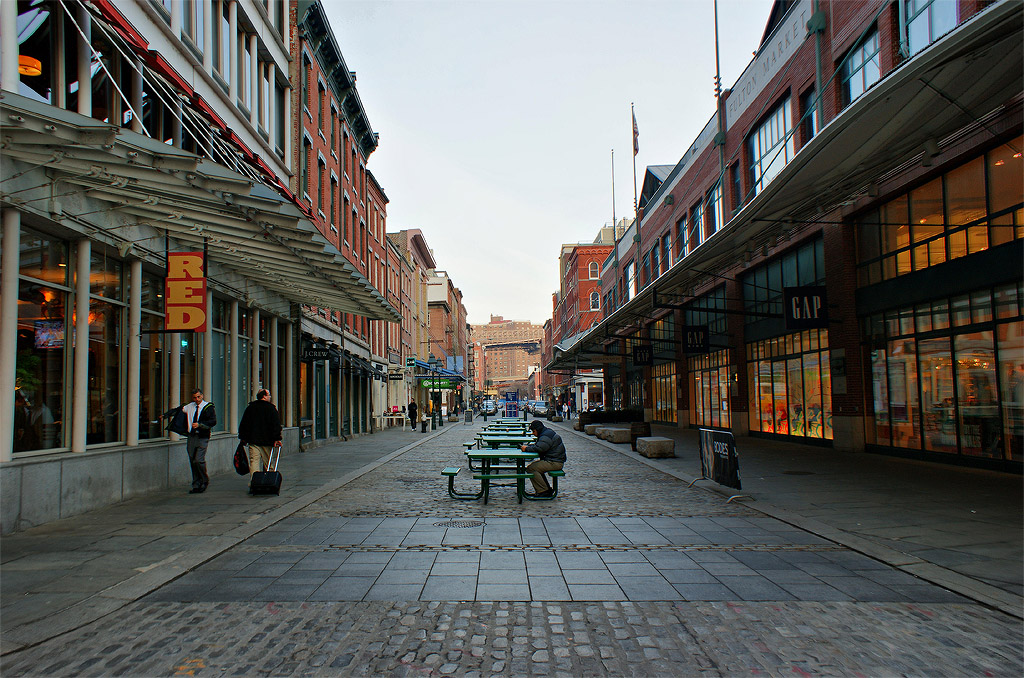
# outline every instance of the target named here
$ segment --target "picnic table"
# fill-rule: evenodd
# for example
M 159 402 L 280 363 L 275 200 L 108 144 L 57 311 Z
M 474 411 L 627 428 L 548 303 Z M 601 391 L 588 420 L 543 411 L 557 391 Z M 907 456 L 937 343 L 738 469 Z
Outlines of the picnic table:
M 392 425 L 402 424 L 403 430 L 404 431 L 409 422 L 408 415 L 394 413 L 393 414 L 383 415 L 383 420 Z
M 513 433 L 492 433 L 484 431 L 477 435 L 476 438 L 479 447 L 488 446 L 493 449 L 501 447 L 511 447 L 518 448 L 522 445 L 534 442 L 537 439 L 531 435 L 525 435 Z
M 531 473 L 526 472 L 526 462 L 535 460 L 538 454 L 508 449 L 502 450 L 473 450 L 466 452 L 471 464 L 475 462 L 479 463 L 479 472 L 474 474 L 473 478 L 481 481 L 481 494 L 486 505 L 488 501 L 490 488 L 493 480 L 514 480 L 518 499 L 518 503 L 522 503 L 525 492 L 525 479 L 531 477 Z M 511 461 L 515 463 L 515 472 L 511 473 L 504 469 L 495 469 L 494 465 L 503 461 Z M 502 485 L 495 482 L 496 487 Z

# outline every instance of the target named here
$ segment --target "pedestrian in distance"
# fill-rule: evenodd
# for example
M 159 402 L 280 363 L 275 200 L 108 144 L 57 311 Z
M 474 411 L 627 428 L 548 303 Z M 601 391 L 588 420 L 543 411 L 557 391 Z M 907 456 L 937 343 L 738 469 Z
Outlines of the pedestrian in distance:
M 203 392 L 196 388 L 191 391 L 190 398 L 191 402 L 183 406 L 182 411 L 185 416 L 188 430 L 186 441 L 186 451 L 189 458 L 192 474 L 192 487 L 189 492 L 193 494 L 205 492 L 209 484 L 209 476 L 207 472 L 206 455 L 212 429 L 217 423 L 217 419 L 214 404 L 205 400 Z
M 521 450 L 525 452 L 534 452 L 538 454 L 538 459 L 532 462 L 526 467 L 529 472 L 533 473 L 532 482 L 537 497 L 551 497 L 554 492 L 547 480 L 545 472 L 557 470 L 561 470 L 566 460 L 566 451 L 560 436 L 553 430 L 545 426 L 542 420 L 534 419 L 530 425 L 530 431 L 538 438 L 534 443 L 521 445 Z
M 417 418 L 417 414 L 418 406 L 414 400 L 409 403 L 407 410 L 409 418 L 411 422 L 411 427 L 413 432 L 416 433 Z
M 271 393 L 266 389 L 260 389 L 256 395 L 256 399 L 247 405 L 239 424 L 238 433 L 239 439 L 248 446 L 248 454 L 250 478 L 254 473 L 267 470 L 273 448 L 282 442 L 282 426 L 278 409 L 271 402 Z

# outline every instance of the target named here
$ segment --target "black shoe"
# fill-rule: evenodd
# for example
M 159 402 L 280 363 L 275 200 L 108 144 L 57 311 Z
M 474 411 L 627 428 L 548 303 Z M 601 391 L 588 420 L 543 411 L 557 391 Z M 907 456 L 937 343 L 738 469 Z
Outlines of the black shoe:
M 191 494 L 202 493 L 203 489 L 198 487 L 194 487 L 188 491 Z
M 550 489 L 545 491 L 536 493 L 536 495 L 534 496 L 541 497 L 549 497 L 553 496 L 554 492 L 553 489 Z

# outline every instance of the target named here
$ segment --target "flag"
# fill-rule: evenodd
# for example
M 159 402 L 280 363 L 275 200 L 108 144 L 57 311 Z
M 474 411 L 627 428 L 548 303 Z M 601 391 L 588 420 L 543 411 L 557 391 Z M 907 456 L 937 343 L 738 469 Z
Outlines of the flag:
M 638 153 L 639 148 L 638 143 L 638 128 L 634 110 L 632 113 L 633 133 L 633 144 L 634 155 L 635 157 Z

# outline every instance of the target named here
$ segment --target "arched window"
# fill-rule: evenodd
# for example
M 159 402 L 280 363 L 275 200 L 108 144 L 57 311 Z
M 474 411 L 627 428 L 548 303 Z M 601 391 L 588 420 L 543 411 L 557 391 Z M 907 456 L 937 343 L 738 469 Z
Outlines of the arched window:
M 599 266 L 598 262 L 591 262 L 589 265 L 589 279 L 597 279 L 600 277 Z
M 600 310 L 600 298 L 599 293 L 595 291 L 590 294 L 590 310 L 595 311 Z

